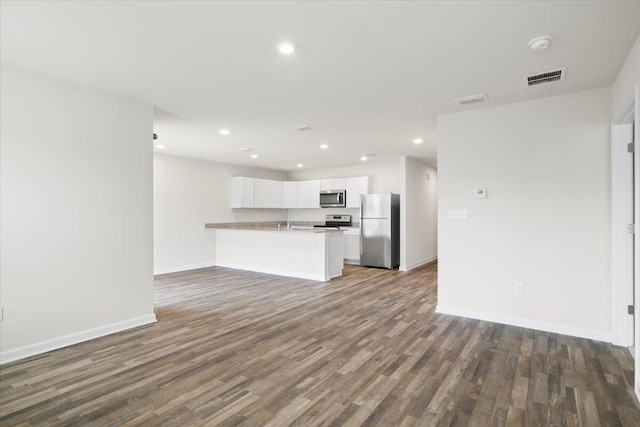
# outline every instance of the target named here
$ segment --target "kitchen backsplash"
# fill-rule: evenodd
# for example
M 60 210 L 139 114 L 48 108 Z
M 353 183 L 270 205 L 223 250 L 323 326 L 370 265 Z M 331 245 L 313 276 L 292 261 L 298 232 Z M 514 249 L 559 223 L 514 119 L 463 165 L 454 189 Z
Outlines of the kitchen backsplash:
M 356 208 L 327 208 L 323 209 L 317 208 L 311 209 L 291 209 L 287 210 L 283 209 L 232 209 L 235 222 L 252 222 L 281 221 L 317 223 L 324 223 L 326 215 L 351 215 L 353 223 L 360 223 L 359 214 L 360 210 Z

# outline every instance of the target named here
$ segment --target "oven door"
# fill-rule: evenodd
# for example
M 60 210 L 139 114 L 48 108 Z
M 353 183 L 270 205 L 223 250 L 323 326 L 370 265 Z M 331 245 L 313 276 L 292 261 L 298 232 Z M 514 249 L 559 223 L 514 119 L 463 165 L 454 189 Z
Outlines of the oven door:
M 344 207 L 346 206 L 346 194 L 345 190 L 326 190 L 324 191 L 320 191 L 319 200 L 320 208 Z

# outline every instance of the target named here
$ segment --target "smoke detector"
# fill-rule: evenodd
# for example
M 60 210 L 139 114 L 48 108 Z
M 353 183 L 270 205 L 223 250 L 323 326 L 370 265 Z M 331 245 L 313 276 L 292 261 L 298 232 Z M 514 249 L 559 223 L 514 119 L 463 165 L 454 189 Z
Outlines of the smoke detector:
M 552 37 L 548 35 L 544 35 L 531 39 L 528 44 L 531 49 L 536 52 L 544 50 L 548 48 L 552 39 Z

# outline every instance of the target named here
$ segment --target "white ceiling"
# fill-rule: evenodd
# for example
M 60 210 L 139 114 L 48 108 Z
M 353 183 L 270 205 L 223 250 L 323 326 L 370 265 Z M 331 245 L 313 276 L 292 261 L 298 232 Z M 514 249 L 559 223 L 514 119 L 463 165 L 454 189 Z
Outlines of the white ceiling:
M 436 156 L 436 114 L 481 107 L 455 105 L 453 98 L 486 92 L 492 105 L 612 85 L 640 30 L 640 2 L 589 1 L 577 2 L 363 2 L 189 2 L 185 1 L 93 2 L 1 2 L 0 54 L 3 65 L 34 71 L 152 103 L 156 108 L 155 129 L 167 153 L 291 171 L 299 161 L 307 168 L 356 163 L 363 152 L 376 152 L 378 161 L 402 154 L 433 160 Z M 526 88 L 524 75 L 567 66 L 567 80 L 538 87 Z M 529 39 L 546 33 L 554 36 L 549 50 L 537 53 L 527 47 Z M 280 57 L 275 44 L 284 39 L 294 41 L 299 49 L 293 57 Z M 316 125 L 313 131 L 299 132 L 290 129 L 301 122 Z M 255 160 L 238 150 L 251 146 L 260 157 Z M 418 135 L 426 141 L 418 147 L 410 142 Z M 217 134 L 223 126 L 233 132 L 227 137 Z M 317 147 L 324 142 L 331 147 L 323 152 Z

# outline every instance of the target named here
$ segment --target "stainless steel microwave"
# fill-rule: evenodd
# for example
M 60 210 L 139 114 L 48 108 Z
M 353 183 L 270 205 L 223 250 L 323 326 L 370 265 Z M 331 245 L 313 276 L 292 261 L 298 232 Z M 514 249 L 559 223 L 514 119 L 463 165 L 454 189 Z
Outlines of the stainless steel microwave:
M 346 190 L 324 190 L 320 191 L 319 198 L 319 203 L 321 208 L 342 208 L 346 207 Z

